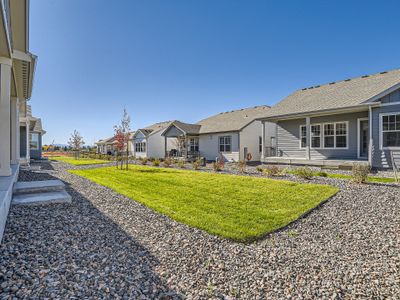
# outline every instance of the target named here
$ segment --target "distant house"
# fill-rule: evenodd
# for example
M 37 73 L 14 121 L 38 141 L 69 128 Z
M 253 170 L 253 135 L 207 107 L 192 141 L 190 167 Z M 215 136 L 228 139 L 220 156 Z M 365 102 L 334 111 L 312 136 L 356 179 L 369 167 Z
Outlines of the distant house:
M 271 123 L 266 123 L 265 127 L 261 127 L 261 121 L 256 119 L 266 115 L 270 108 L 269 106 L 257 106 L 249 108 L 220 113 L 200 121 L 195 124 L 189 124 L 178 121 L 174 121 L 163 131 L 162 135 L 165 139 L 164 148 L 166 155 L 170 156 L 193 157 L 199 156 L 204 157 L 207 161 L 212 161 L 222 157 L 227 161 L 237 161 L 247 159 L 251 161 L 260 161 L 263 146 L 262 141 L 264 140 L 264 147 L 269 149 L 274 147 L 275 129 L 275 124 Z M 180 148 L 173 149 L 169 149 L 169 139 L 174 139 L 179 141 Z M 264 139 L 262 137 L 264 132 Z
M 97 149 L 97 153 L 99 154 L 108 155 L 114 155 L 116 151 L 116 142 L 117 144 L 116 138 L 113 136 L 108 138 L 100 140 L 95 143 Z M 133 147 L 132 140 L 134 133 L 135 132 L 131 132 L 130 134 L 130 138 L 128 144 L 129 151 L 129 155 L 133 155 Z
M 271 108 L 267 115 L 260 120 L 264 122 L 274 122 L 277 126 L 276 137 L 277 152 L 275 156 L 263 153 L 262 161 L 269 163 L 289 163 L 319 165 L 334 165 L 351 164 L 355 162 L 364 163 L 376 168 L 386 168 L 391 167 L 391 150 L 400 150 L 400 69 L 346 80 L 306 88 L 296 91 Z
M 164 129 L 170 125 L 171 121 L 164 121 L 166 122 L 161 122 L 150 125 L 144 128 L 139 129 L 135 131 L 133 135 L 132 140 L 133 155 L 137 157 L 147 158 L 151 157 L 156 158 L 165 158 L 165 141 L 163 136 L 161 135 Z M 169 147 L 174 147 L 175 141 L 170 140 L 168 146 Z
M 20 112 L 19 120 L 20 126 L 20 162 L 24 164 L 25 163 L 29 163 L 30 159 L 41 159 L 42 155 L 42 137 L 46 132 L 42 127 L 42 122 L 40 118 L 33 117 L 32 114 L 31 106 L 25 103 L 21 103 L 19 108 Z

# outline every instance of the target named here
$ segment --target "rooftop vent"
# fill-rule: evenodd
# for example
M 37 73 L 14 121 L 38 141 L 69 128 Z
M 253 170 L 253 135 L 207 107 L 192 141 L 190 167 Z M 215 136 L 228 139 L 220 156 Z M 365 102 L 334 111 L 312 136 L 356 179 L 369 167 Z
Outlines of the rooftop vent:
M 362 76 L 362 78 L 366 78 L 370 76 L 369 75 L 366 75 Z
M 384 72 L 380 72 L 380 74 L 385 74 L 389 72 L 386 71 L 382 71 Z
M 303 88 L 302 90 L 305 91 L 303 90 L 307 90 L 307 88 Z
M 336 83 L 337 82 L 330 82 L 329 85 L 332 85 Z
M 318 85 L 314 86 L 314 88 L 319 88 L 320 86 L 321 85 Z
M 345 79 L 347 80 L 343 80 L 345 81 L 348 82 L 346 81 L 351 81 L 351 79 Z

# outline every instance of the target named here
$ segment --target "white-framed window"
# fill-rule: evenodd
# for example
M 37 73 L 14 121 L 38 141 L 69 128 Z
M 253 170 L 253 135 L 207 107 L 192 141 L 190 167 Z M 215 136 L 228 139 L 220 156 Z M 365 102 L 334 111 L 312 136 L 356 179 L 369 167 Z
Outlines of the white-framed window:
M 135 152 L 137 152 L 141 153 L 146 152 L 146 142 L 135 142 Z
M 400 149 L 400 111 L 395 113 L 390 113 L 380 114 L 380 149 Z
M 335 124 L 333 123 L 328 123 L 323 125 L 324 127 L 324 148 L 335 148 Z
M 307 143 L 307 142 L 306 126 L 305 125 L 301 125 L 300 128 L 300 148 L 305 148 Z
M 342 121 L 338 122 L 334 122 L 317 124 L 310 124 L 310 142 L 311 148 L 320 149 L 348 149 L 348 121 Z M 306 125 L 300 125 L 300 148 L 306 148 Z
M 231 136 L 220 136 L 219 139 L 219 152 L 231 152 L 232 144 L 232 140 Z
M 335 148 L 345 149 L 348 148 L 348 122 L 338 122 L 336 123 L 335 124 L 335 135 L 336 133 L 335 140 Z
M 39 133 L 30 133 L 29 136 L 30 137 L 29 140 L 29 145 L 31 150 L 39 150 Z
M 189 141 L 189 151 L 192 152 L 198 152 L 199 150 L 199 139 L 197 138 L 190 138 Z
M 311 130 L 311 148 L 321 148 L 321 125 L 319 124 L 314 124 L 310 126 Z

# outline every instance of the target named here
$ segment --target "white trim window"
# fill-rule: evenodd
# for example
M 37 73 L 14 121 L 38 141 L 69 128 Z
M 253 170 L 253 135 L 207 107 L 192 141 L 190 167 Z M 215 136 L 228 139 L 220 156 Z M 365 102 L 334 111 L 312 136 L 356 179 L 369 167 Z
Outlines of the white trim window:
M 321 148 L 321 125 L 319 124 L 315 124 L 310 126 L 311 130 L 311 148 Z
M 199 139 L 197 138 L 189 138 L 189 151 L 192 152 L 199 152 Z
M 135 152 L 142 153 L 146 152 L 146 142 L 135 142 Z
M 220 136 L 219 139 L 219 152 L 231 152 L 232 146 L 232 141 L 231 136 Z
M 400 112 L 394 113 L 380 114 L 380 124 L 381 122 L 380 131 L 380 141 L 381 149 L 400 149 Z
M 301 125 L 300 128 L 300 148 L 305 148 L 307 143 L 307 138 L 306 125 Z
M 324 148 L 331 149 L 335 148 L 335 124 L 333 123 L 328 123 L 323 125 L 324 127 Z
M 337 122 L 339 123 L 335 123 L 335 148 L 345 149 L 348 148 L 348 122 Z
M 30 137 L 29 142 L 29 146 L 31 150 L 39 150 L 39 133 L 30 133 L 29 136 Z

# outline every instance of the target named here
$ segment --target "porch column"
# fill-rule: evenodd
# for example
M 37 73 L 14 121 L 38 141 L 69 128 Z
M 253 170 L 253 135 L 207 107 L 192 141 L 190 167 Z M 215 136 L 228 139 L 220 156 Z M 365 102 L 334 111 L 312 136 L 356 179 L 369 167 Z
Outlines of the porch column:
M 20 136 L 19 115 L 19 99 L 15 97 L 12 97 L 11 100 L 11 164 L 17 164 L 19 163 L 20 155 Z
M 11 154 L 10 148 L 11 136 L 11 128 L 10 124 L 11 120 L 10 115 L 10 111 L 11 101 L 10 97 L 11 83 L 11 59 L 0 58 L 0 124 L 0 176 L 10 176 L 11 174 L 10 162 Z
M 310 130 L 310 117 L 306 117 L 306 159 L 310 160 L 311 159 L 310 152 L 311 133 Z
M 26 163 L 29 164 L 30 162 L 30 122 L 28 119 L 26 122 Z
M 369 136 L 368 153 L 368 161 L 371 168 L 372 166 L 372 160 L 373 144 L 372 129 L 373 123 L 372 125 L 373 120 L 372 115 L 372 108 L 373 107 L 369 106 Z
M 186 135 L 184 135 L 184 147 L 185 145 L 184 149 L 185 153 L 185 157 L 187 160 L 188 156 L 188 140 Z
M 262 141 L 261 158 L 261 162 L 264 162 L 265 158 L 265 121 L 262 121 Z
M 167 136 L 164 136 L 164 142 L 165 154 L 165 158 L 167 158 L 168 157 L 167 152 Z

